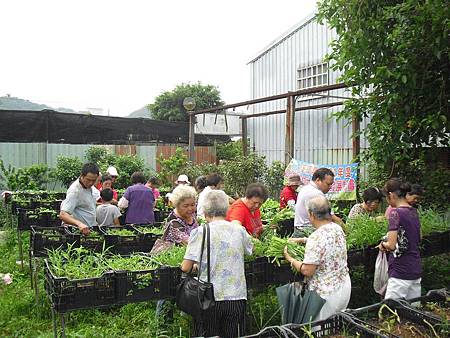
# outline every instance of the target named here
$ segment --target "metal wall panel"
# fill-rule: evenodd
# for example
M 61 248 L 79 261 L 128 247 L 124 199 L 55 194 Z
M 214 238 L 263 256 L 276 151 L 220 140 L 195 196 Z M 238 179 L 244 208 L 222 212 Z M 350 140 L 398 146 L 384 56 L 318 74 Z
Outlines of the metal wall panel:
M 136 146 L 136 155 L 141 158 L 144 159 L 145 164 L 149 167 L 156 171 L 156 161 L 157 145 L 140 145 Z
M 282 93 L 297 90 L 297 68 L 321 63 L 329 50 L 329 43 L 336 38 L 336 33 L 326 25 L 320 25 L 313 19 L 306 22 L 255 59 L 250 63 L 251 87 L 251 98 L 258 98 Z M 347 121 L 337 121 L 331 117 L 332 113 L 339 111 L 340 107 L 333 108 L 301 111 L 296 112 L 295 121 L 295 155 L 297 159 L 318 163 L 331 164 L 338 164 L 351 162 L 352 158 L 351 125 L 346 127 Z M 251 144 L 255 151 L 265 156 L 269 163 L 275 160 L 284 161 L 285 119 L 285 114 L 268 116 L 248 119 L 248 127 Z M 251 106 L 251 113 L 285 109 L 288 102 L 284 99 Z M 337 98 L 325 97 L 305 100 L 301 98 L 296 102 L 297 107 L 316 104 L 341 101 Z M 338 82 L 339 73 L 328 68 L 328 84 L 333 84 Z M 328 94 L 349 97 L 350 93 L 344 89 L 332 91 Z M 361 139 L 361 148 L 366 147 L 366 141 Z M 368 122 L 363 121 L 361 128 Z
M 3 161 L 6 166 L 10 165 L 16 167 L 16 168 L 29 166 L 35 164 L 46 163 L 46 143 L 0 143 L 0 157 Z

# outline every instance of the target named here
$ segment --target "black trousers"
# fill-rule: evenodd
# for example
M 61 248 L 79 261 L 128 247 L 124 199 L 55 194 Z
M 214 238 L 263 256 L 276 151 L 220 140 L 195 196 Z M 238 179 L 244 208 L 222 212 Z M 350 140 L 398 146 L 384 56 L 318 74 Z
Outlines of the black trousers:
M 194 320 L 194 334 L 197 336 L 211 337 L 212 336 L 218 336 L 222 338 L 232 338 L 242 336 L 245 334 L 245 324 L 246 300 L 234 300 L 232 301 L 216 301 L 213 309 L 203 314 L 202 320 Z

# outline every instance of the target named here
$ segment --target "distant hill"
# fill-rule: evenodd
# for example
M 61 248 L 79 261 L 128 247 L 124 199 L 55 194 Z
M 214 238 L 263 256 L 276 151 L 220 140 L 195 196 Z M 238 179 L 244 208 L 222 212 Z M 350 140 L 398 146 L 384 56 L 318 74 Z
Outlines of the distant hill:
M 42 104 L 35 103 L 28 100 L 10 96 L 4 96 L 0 98 L 0 109 L 11 110 L 34 110 L 38 111 L 46 109 L 54 110 L 59 112 L 72 113 L 78 113 L 71 109 L 60 107 L 56 108 L 52 107 Z
M 149 118 L 149 119 L 151 118 L 150 114 L 151 116 L 150 112 L 146 106 L 144 107 L 142 107 L 142 108 L 131 113 L 127 116 L 125 117 L 130 118 Z

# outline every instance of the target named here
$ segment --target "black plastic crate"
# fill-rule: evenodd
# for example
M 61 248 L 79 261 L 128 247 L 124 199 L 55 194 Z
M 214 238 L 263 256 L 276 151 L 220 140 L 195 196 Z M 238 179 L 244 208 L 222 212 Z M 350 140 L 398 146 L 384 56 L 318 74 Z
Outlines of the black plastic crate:
M 270 258 L 266 257 L 258 257 L 252 261 L 245 262 L 245 272 L 247 287 L 252 288 L 256 288 L 263 287 L 270 283 L 273 283 L 274 279 L 274 269 L 275 265 L 272 263 Z
M 176 289 L 181 280 L 181 271 L 179 268 L 167 267 L 162 267 L 154 270 L 128 271 L 115 271 L 117 282 L 117 301 L 122 304 L 145 301 L 152 300 L 176 298 Z
M 58 312 L 62 313 L 74 310 L 110 306 L 116 304 L 116 279 L 113 272 L 105 272 L 101 277 L 85 279 L 73 280 L 63 277 L 55 277 L 50 268 L 48 261 L 45 259 L 45 288 L 49 297 L 53 308 Z
M 17 211 L 18 219 L 18 230 L 27 231 L 31 229 L 31 226 L 48 227 L 57 227 L 61 225 L 61 221 L 57 216 L 50 214 L 38 214 L 36 210 L 30 209 L 23 209 L 19 208 Z
M 334 335 L 353 335 L 363 337 L 397 337 L 390 335 L 388 336 L 377 332 L 373 327 L 355 322 L 351 317 L 344 314 L 339 314 L 326 319 L 326 320 L 313 322 L 309 324 L 290 324 L 278 326 L 267 327 L 255 334 L 247 336 L 245 337 L 250 338 L 289 337 L 299 336 L 297 337 L 314 337 L 318 338 L 323 337 L 328 337 Z
M 100 227 L 100 230 L 103 234 L 105 242 L 105 247 L 108 248 L 109 252 L 118 254 L 125 255 L 136 252 L 149 252 L 154 243 L 150 246 L 149 241 L 144 240 L 133 227 L 129 225 L 123 226 L 116 226 Z M 131 235 L 122 235 L 110 234 L 110 231 L 114 229 L 119 229 L 117 230 L 125 229 L 134 233 Z
M 162 231 L 159 231 L 159 233 L 155 233 L 147 232 L 143 229 L 153 229 L 162 230 L 162 226 L 158 224 L 153 224 L 139 225 L 133 224 L 131 226 L 138 235 L 142 240 L 142 251 L 145 252 L 150 252 L 156 240 L 162 237 Z
M 434 316 L 424 312 L 412 306 L 407 302 L 403 300 L 398 300 L 388 299 L 378 303 L 358 309 L 350 309 L 345 311 L 349 314 L 362 322 L 378 327 L 378 330 L 385 332 L 378 318 L 380 310 L 384 305 L 390 308 L 383 312 L 391 316 L 389 309 L 395 312 L 400 319 L 400 323 L 410 322 L 415 328 L 433 334 L 430 325 L 438 327 L 437 326 L 441 325 L 441 320 L 438 316 Z
M 424 236 L 421 242 L 421 256 L 424 257 L 432 256 L 444 253 L 450 252 L 450 230 L 443 232 L 434 232 L 426 236 Z
M 78 236 L 71 235 L 67 233 L 65 226 L 55 227 L 38 227 L 32 226 L 30 234 L 30 246 L 32 253 L 34 257 L 48 257 L 48 250 L 60 248 L 63 249 L 67 248 L 67 245 L 70 244 L 77 248 L 80 244 L 79 243 L 80 240 Z
M 281 236 L 282 237 L 289 237 L 293 234 L 294 230 L 294 220 L 293 218 L 291 219 L 287 219 L 279 222 L 279 226 L 277 230 L 277 235 Z
M 91 234 L 87 236 L 81 234 L 76 226 L 67 225 L 65 228 L 67 233 L 75 238 L 77 242 L 81 246 L 95 252 L 100 252 L 104 250 L 105 244 L 103 234 L 100 230 L 98 226 L 95 226 L 90 229 Z
M 277 285 L 282 284 L 286 284 L 292 282 L 297 282 L 303 280 L 303 275 L 298 272 L 296 274 L 293 270 L 290 264 L 281 264 L 280 266 L 276 265 L 274 265 L 273 270 L 273 280 L 271 284 Z

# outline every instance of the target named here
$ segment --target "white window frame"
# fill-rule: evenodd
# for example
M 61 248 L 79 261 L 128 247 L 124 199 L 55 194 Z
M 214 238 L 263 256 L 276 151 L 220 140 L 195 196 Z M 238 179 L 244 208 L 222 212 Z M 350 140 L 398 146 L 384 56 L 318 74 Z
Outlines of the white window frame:
M 329 84 L 329 66 L 327 62 L 317 64 L 300 67 L 297 70 L 297 89 L 299 90 L 313 88 L 323 86 Z M 313 95 L 310 95 L 300 98 L 300 100 L 309 99 L 313 98 Z

